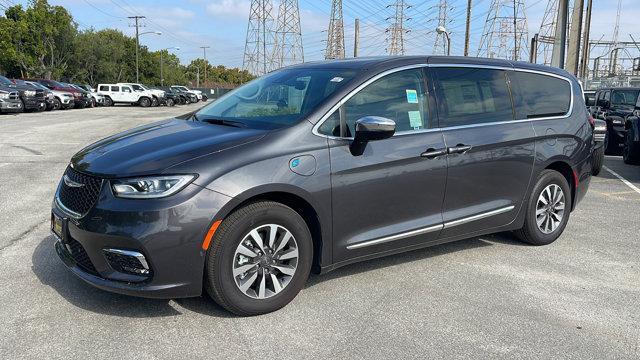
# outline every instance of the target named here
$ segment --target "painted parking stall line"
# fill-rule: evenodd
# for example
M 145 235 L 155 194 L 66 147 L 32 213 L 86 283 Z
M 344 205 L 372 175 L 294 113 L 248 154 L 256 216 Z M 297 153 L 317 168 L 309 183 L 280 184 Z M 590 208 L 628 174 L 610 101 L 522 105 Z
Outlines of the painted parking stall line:
M 620 175 L 606 166 L 603 166 L 604 169 L 620 180 L 626 185 L 639 194 L 640 194 L 640 189 Z

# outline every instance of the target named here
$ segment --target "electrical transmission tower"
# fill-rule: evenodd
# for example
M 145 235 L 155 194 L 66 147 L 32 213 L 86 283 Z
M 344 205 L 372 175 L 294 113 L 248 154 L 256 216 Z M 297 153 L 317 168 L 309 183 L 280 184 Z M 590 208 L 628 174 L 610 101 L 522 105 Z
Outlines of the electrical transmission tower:
M 345 47 L 344 28 L 342 4 L 342 0 L 332 0 L 332 6 L 328 34 L 327 44 L 325 54 L 325 59 L 345 59 Z
M 387 34 L 387 41 L 389 45 L 387 51 L 389 55 L 405 55 L 404 34 L 410 31 L 404 27 L 404 22 L 409 19 L 405 18 L 405 10 L 410 8 L 411 6 L 407 4 L 405 0 L 396 0 L 394 4 L 387 6 L 387 8 L 392 7 L 395 9 L 395 16 L 386 19 L 389 20 L 393 20 L 391 27 L 386 30 Z
M 243 69 L 255 75 L 261 75 L 269 72 L 272 61 L 273 49 L 274 42 L 273 25 L 274 20 L 272 15 L 273 7 L 271 0 L 252 0 L 250 10 L 243 62 Z
M 548 2 L 541 24 L 538 34 L 538 47 L 536 57 L 541 56 L 541 63 L 545 65 L 550 65 L 551 63 L 553 49 L 553 45 L 555 40 L 555 33 L 557 20 L 558 4 L 558 0 L 552 0 Z
M 528 58 L 528 32 L 524 0 L 492 0 L 491 6 L 486 19 L 478 51 L 478 56 L 493 58 L 500 58 L 512 60 L 524 60 Z
M 280 0 L 280 3 L 275 34 L 275 40 L 272 59 L 272 69 L 277 69 L 286 66 L 299 63 L 304 62 L 304 54 L 302 42 L 302 36 L 300 22 L 299 8 L 297 0 Z
M 448 0 L 440 0 L 438 7 L 439 11 L 438 14 L 438 27 L 441 26 L 448 30 L 448 25 L 451 20 L 449 18 L 449 13 L 450 9 L 448 4 Z M 437 55 L 447 55 L 447 43 L 446 34 L 442 33 L 436 33 L 436 36 L 432 52 L 432 54 Z

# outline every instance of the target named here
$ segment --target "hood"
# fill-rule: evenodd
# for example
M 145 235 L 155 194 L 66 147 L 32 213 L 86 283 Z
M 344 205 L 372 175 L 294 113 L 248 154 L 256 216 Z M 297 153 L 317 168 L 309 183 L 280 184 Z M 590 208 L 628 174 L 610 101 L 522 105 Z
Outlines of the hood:
M 633 112 L 635 108 L 635 106 L 631 105 L 615 104 L 612 104 L 610 108 L 612 109 L 610 110 L 618 113 L 622 113 L 629 114 Z
M 254 141 L 265 135 L 266 131 L 231 127 L 186 120 L 171 119 L 135 128 L 109 137 L 92 144 L 73 156 L 71 163 L 75 169 L 105 177 L 125 177 L 156 174 L 162 173 L 165 169 L 182 162 Z

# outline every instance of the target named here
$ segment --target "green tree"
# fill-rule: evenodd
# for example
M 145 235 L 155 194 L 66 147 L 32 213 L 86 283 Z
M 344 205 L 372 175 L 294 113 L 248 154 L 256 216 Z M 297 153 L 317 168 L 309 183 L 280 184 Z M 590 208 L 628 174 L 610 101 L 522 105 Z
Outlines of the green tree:
M 62 6 L 50 6 L 46 0 L 32 0 L 29 7 L 24 10 L 20 4 L 6 9 L 0 30 L 1 48 L 13 47 L 13 51 L 8 51 L 4 57 L 2 67 L 15 72 L 19 70 L 19 74 L 9 74 L 13 76 L 56 78 L 63 75 L 73 54 L 74 39 L 77 33 L 77 26 L 73 21 L 72 17 Z

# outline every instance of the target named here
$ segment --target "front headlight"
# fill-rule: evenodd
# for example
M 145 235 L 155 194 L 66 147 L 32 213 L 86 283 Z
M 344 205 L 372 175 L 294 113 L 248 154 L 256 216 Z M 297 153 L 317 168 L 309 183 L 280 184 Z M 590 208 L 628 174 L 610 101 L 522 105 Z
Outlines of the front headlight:
M 24 93 L 26 96 L 35 96 L 36 92 L 37 91 L 32 90 L 28 90 L 24 91 Z
M 169 176 L 155 176 L 138 178 L 126 179 L 112 180 L 111 185 L 114 195 L 121 198 L 143 199 L 167 197 L 178 192 L 188 185 L 197 176 L 191 175 L 173 175 Z
M 9 99 L 10 96 L 8 92 L 6 92 L 0 91 L 0 99 Z

